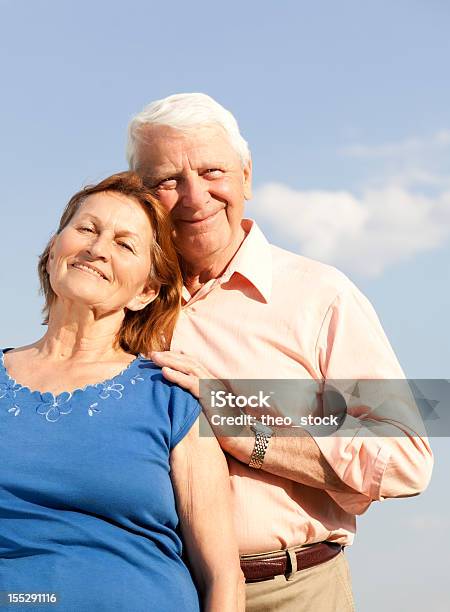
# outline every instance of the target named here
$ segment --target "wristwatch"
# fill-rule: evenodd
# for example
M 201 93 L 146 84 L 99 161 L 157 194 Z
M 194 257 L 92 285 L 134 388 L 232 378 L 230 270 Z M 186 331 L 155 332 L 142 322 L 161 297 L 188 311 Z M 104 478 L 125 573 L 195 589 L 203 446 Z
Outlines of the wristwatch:
M 255 442 L 253 451 L 248 465 L 253 468 L 260 469 L 263 463 L 270 439 L 274 434 L 273 430 L 259 421 L 256 421 L 250 425 L 250 429 L 255 433 Z

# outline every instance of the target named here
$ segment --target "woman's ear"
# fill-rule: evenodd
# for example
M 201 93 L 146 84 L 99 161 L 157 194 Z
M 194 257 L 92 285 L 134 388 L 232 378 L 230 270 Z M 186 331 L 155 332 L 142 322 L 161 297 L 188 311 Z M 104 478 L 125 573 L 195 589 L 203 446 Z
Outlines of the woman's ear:
M 48 248 L 49 249 L 46 267 L 47 274 L 50 274 L 49 265 L 50 262 L 54 259 L 54 255 L 53 248 L 56 238 L 56 236 L 53 236 L 50 241 Z
M 127 309 L 133 311 L 138 311 L 143 309 L 149 304 L 156 299 L 159 293 L 160 288 L 160 284 L 156 283 L 152 283 L 147 285 L 142 292 L 137 295 L 133 298 L 130 301 L 126 306 Z

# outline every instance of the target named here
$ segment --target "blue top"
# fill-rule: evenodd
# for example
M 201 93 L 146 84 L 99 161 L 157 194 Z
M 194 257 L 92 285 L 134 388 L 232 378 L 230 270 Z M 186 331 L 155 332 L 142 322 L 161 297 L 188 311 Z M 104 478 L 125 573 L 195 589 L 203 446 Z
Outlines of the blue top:
M 200 413 L 199 403 L 186 391 L 166 381 L 154 363 L 139 356 L 123 371 L 112 379 L 56 396 L 31 390 L 15 382 L 6 372 L 0 350 L 0 591 L 19 593 L 57 593 L 58 605 L 13 604 L 4 609 L 62 612 L 175 612 L 199 611 L 198 596 L 190 575 L 182 559 L 182 546 L 177 530 L 178 523 L 169 465 L 169 452 L 187 433 Z

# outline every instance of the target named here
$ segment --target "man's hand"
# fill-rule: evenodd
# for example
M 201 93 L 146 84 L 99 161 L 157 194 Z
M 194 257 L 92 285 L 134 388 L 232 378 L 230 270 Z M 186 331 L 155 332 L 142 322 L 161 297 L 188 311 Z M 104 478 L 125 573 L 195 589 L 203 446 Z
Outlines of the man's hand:
M 273 437 L 270 442 L 262 469 L 271 473 L 313 487 L 335 491 L 355 492 L 341 481 L 321 453 L 313 438 L 306 434 L 298 437 L 293 438 L 281 437 Z M 211 389 L 226 388 L 222 381 L 216 379 L 200 364 L 193 358 L 183 354 L 170 351 L 163 352 L 152 352 L 150 356 L 153 361 L 162 368 L 163 375 L 168 380 L 177 384 L 191 392 L 195 397 L 200 398 L 200 379 L 208 381 Z M 220 435 L 220 428 L 212 427 L 222 449 L 243 463 L 248 464 L 254 447 L 254 433 L 248 428 L 248 436 L 242 435 L 233 437 Z M 209 405 L 203 407 L 207 414 Z
M 211 416 L 210 412 L 211 407 L 209 402 L 205 399 L 209 391 L 228 390 L 222 381 L 213 377 L 210 372 L 190 356 L 172 351 L 159 352 L 155 351 L 150 354 L 151 359 L 162 368 L 162 373 L 167 380 L 179 385 L 190 392 L 201 401 L 204 413 L 210 422 Z M 221 426 L 214 426 L 210 424 L 222 449 L 232 455 L 240 461 L 248 464 L 254 445 L 254 433 L 248 428 L 248 435 L 232 436 L 223 436 L 224 430 Z M 230 409 L 230 416 L 233 411 L 235 417 L 241 414 L 239 408 Z M 202 398 L 200 392 L 200 380 L 202 380 Z
M 184 354 L 171 351 L 162 351 L 164 352 L 152 351 L 150 357 L 153 361 L 162 368 L 162 373 L 166 379 L 184 388 L 197 398 L 200 396 L 200 379 L 213 379 L 213 376 L 200 364 L 194 359 Z

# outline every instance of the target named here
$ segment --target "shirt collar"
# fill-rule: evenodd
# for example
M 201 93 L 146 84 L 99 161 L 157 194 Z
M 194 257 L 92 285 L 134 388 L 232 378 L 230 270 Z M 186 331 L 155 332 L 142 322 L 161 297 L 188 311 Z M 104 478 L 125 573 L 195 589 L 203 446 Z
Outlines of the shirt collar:
M 266 302 L 270 300 L 272 285 L 272 255 L 270 245 L 262 232 L 254 221 L 250 219 L 243 219 L 242 226 L 247 235 L 240 247 L 228 266 L 224 273 L 223 278 L 229 280 L 234 273 L 238 273 L 247 279 L 259 292 Z
M 222 284 L 229 281 L 234 273 L 238 273 L 247 279 L 259 292 L 266 302 L 270 300 L 272 285 L 272 255 L 270 245 L 262 232 L 254 221 L 250 219 L 243 219 L 241 223 L 242 227 L 246 233 L 246 236 L 240 247 L 230 262 L 222 275 L 216 280 Z M 192 300 L 189 292 L 184 285 L 182 295 L 185 302 Z

